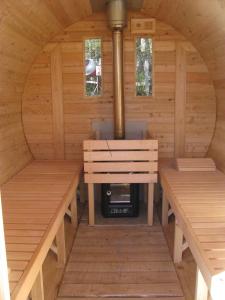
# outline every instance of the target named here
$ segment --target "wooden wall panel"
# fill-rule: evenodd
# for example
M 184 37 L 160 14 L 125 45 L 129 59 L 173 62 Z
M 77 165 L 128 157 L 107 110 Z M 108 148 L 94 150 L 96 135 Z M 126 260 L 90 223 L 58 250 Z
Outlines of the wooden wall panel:
M 171 25 L 182 33 L 187 39 L 191 41 L 198 50 L 208 68 L 214 84 L 217 100 L 217 119 L 214 137 L 210 148 L 208 154 L 214 158 L 219 168 L 225 171 L 225 115 L 224 111 L 225 87 L 225 58 L 224 54 L 225 46 L 225 34 L 224 29 L 225 25 L 224 10 L 224 1 L 220 0 L 200 0 L 192 1 L 186 0 L 182 1 L 178 0 L 171 1 L 155 0 L 150 1 L 144 0 L 143 11 L 151 17 L 155 17 Z M 195 142 L 195 149 L 204 153 L 206 149 L 201 141 L 205 138 L 200 132 L 203 125 L 205 129 L 205 136 L 212 131 L 208 129 L 207 123 L 211 119 L 216 117 L 212 114 L 203 112 L 201 106 L 188 105 L 190 113 L 188 124 L 191 122 L 196 125 L 196 130 L 190 128 L 189 132 L 192 132 L 192 138 L 188 133 L 188 144 L 186 147 L 189 154 L 193 151 L 193 145 L 189 142 L 192 140 L 199 140 L 199 144 Z M 188 97 L 187 101 L 190 103 L 189 94 L 194 100 L 197 95 L 202 105 L 208 106 L 208 111 L 210 105 L 208 101 L 211 92 L 209 86 L 202 79 L 200 85 L 188 82 Z M 200 70 L 198 61 L 194 59 L 195 63 L 198 68 L 195 72 L 205 73 L 204 68 Z M 200 117 L 196 118 L 195 110 Z M 196 67 L 191 63 L 192 70 Z M 197 57 L 201 60 L 200 56 Z
M 186 52 L 184 48 L 180 42 L 176 42 L 176 80 L 175 103 L 175 122 L 174 153 L 176 158 L 185 156 L 186 129 L 186 96 L 187 92 L 186 88 L 187 80 L 187 71 Z
M 108 28 L 105 15 L 98 13 L 67 28 L 64 33 L 57 36 L 44 49 L 35 62 L 28 77 L 23 99 L 23 117 L 26 135 L 33 154 L 37 158 L 55 158 L 52 127 L 52 111 L 51 80 L 49 56 L 56 43 L 60 45 L 62 58 L 63 72 L 63 98 L 65 145 L 65 159 L 80 159 L 82 155 L 82 141 L 90 137 L 92 133 L 92 120 L 108 120 L 113 118 L 112 112 L 113 108 L 112 79 L 112 50 L 111 33 Z M 181 35 L 171 27 L 157 20 L 156 25 L 156 33 L 154 37 L 154 97 L 135 97 L 135 43 L 135 36 L 130 34 L 129 27 L 124 31 L 125 91 L 126 120 L 147 120 L 152 137 L 159 140 L 160 157 L 173 157 L 175 140 L 175 105 L 176 83 L 176 46 L 178 42 L 184 46 L 187 64 L 186 83 L 187 87 L 185 113 L 185 156 L 204 156 L 210 143 L 215 123 L 215 98 L 213 86 L 207 68 L 195 48 Z M 103 41 L 103 96 L 94 98 L 84 97 L 83 74 L 83 40 L 90 37 L 101 37 Z M 41 119 L 40 111 L 46 111 L 45 120 Z M 38 98 L 36 109 L 31 104 Z M 137 16 L 141 18 L 142 14 L 133 14 L 128 17 Z M 40 124 L 40 129 L 38 132 L 38 124 Z M 203 97 L 199 91 L 203 91 Z M 196 136 L 200 136 L 199 141 Z
M 58 43 L 51 53 L 51 76 L 52 98 L 52 106 L 53 128 L 53 139 L 55 158 L 58 159 L 64 159 L 64 129 L 63 96 L 63 82 L 62 55 L 61 47 Z
M 49 94 L 49 88 L 51 81 L 49 76 L 48 63 L 45 55 L 38 58 L 36 63 L 32 68 L 33 73 L 29 80 L 31 86 L 30 93 L 27 98 L 30 105 L 26 105 L 24 109 L 32 124 L 31 128 L 27 128 L 27 137 L 35 142 L 30 144 L 31 148 L 30 153 L 23 130 L 21 103 L 24 87 L 28 73 L 34 60 L 43 48 L 46 43 L 54 36 L 62 31 L 64 27 L 85 16 L 91 14 L 91 9 L 89 0 L 80 1 L 76 0 L 64 1 L 57 0 L 31 1 L 22 0 L 20 1 L 8 0 L 0 2 L 0 17 L 1 21 L 0 28 L 0 185 L 6 181 L 28 163 L 32 158 L 31 152 L 39 152 L 41 157 L 46 158 L 52 157 L 52 125 L 51 106 Z M 69 12 L 66 7 L 69 3 L 73 3 L 76 12 Z M 36 78 L 39 71 L 43 74 L 41 78 Z M 60 10 L 56 9 L 60 6 Z M 32 96 L 36 93 L 36 97 Z
M 0 130 L 8 135 L 0 142 L 3 149 L 0 154 L 1 173 L 0 178 L 0 183 L 5 181 L 27 163 L 31 157 L 24 138 L 21 120 L 21 97 L 29 69 L 36 56 L 50 38 L 61 32 L 54 40 L 57 42 L 80 43 L 84 36 L 95 35 L 102 36 L 107 50 L 105 69 L 108 76 L 108 82 L 105 86 L 104 91 L 105 98 L 98 101 L 111 103 L 110 82 L 110 35 L 104 18 L 93 21 L 93 17 L 83 22 L 76 23 L 62 33 L 63 28 L 83 17 L 92 14 L 89 0 L 75 2 L 80 8 L 70 12 L 66 6 L 66 1 L 59 0 L 29 1 L 24 0 L 18 1 L 8 0 L 1 2 L 1 26 L 0 37 L 1 45 L 0 64 L 1 68 L 0 81 Z M 214 138 L 209 154 L 213 156 L 221 169 L 225 170 L 225 128 L 224 105 L 225 86 L 224 31 L 225 22 L 223 1 L 219 0 L 174 1 L 154 0 L 150 1 L 146 0 L 143 6 L 145 16 L 154 17 L 171 25 L 183 34 L 197 48 L 208 67 L 215 85 L 217 100 L 217 123 Z M 190 54 L 190 64 L 188 65 L 187 84 L 186 143 L 185 147 L 186 155 L 202 155 L 206 152 L 208 145 L 205 141 L 210 139 L 212 132 L 211 122 L 215 121 L 214 105 L 211 99 L 215 97 L 211 84 L 206 84 L 209 77 L 207 69 L 200 56 L 195 58 Z M 27 99 L 36 103 L 33 108 L 23 103 L 25 112 L 24 117 L 27 138 L 32 151 L 36 157 L 45 158 L 54 158 L 52 131 L 52 117 L 50 113 L 51 99 L 48 95 L 49 89 L 45 87 L 39 91 L 34 82 Z M 156 89 L 155 99 L 160 95 L 170 103 L 170 111 L 163 104 L 163 109 L 154 111 L 154 106 L 150 113 L 143 112 L 143 117 L 151 121 L 151 132 L 161 140 L 161 155 L 172 155 L 174 148 L 174 126 L 173 122 L 174 108 L 174 91 L 172 85 L 159 83 Z M 167 72 L 170 81 L 171 74 L 175 75 L 173 57 L 167 57 L 161 52 L 173 52 L 173 42 L 181 40 L 181 35 L 172 28 L 157 21 L 157 28 L 155 57 L 162 60 L 154 67 L 158 77 Z M 66 132 L 67 138 L 72 143 L 65 143 L 68 150 L 68 157 L 74 157 L 80 144 L 80 140 L 73 140 L 76 129 L 74 124 L 71 134 Z M 64 99 L 74 99 L 72 92 L 78 92 L 80 87 L 68 86 Z M 77 60 L 72 66 L 65 65 L 66 72 L 81 72 Z M 38 70 L 35 70 L 33 64 L 31 73 L 38 75 L 46 70 L 39 68 L 39 56 L 35 64 Z M 85 136 L 90 131 L 90 120 L 85 124 L 81 134 Z M 86 119 L 81 114 L 75 123 L 78 129 L 82 127 L 80 119 Z M 16 140 L 10 126 L 17 128 L 17 135 Z M 192 83 L 194 77 L 198 76 L 202 74 L 198 78 L 199 84 Z M 152 100 L 146 104 L 150 109 L 154 102 Z M 127 66 L 126 71 L 131 70 L 131 63 Z M 126 95 L 133 94 L 129 88 Z M 196 105 L 194 101 L 200 101 L 201 105 Z M 188 42 L 189 52 L 192 46 Z M 42 108 L 46 112 L 41 115 Z M 138 116 L 132 111 L 132 116 Z M 81 94 L 79 101 L 83 99 Z M 33 125 L 29 127 L 30 121 Z M 74 136 L 72 140 L 70 134 Z

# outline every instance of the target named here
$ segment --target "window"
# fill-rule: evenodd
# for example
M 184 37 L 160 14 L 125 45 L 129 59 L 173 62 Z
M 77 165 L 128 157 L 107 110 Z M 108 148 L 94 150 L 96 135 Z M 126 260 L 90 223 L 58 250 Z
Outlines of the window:
M 88 39 L 86 40 L 85 41 L 85 68 L 84 72 L 85 76 L 85 95 L 88 96 L 97 96 L 101 95 L 102 89 L 102 76 L 101 55 L 101 39 Z
M 152 47 L 152 40 L 151 38 L 141 37 L 137 37 L 136 40 L 136 96 L 152 96 L 152 86 L 153 82 L 152 77 L 152 52 L 153 54 Z

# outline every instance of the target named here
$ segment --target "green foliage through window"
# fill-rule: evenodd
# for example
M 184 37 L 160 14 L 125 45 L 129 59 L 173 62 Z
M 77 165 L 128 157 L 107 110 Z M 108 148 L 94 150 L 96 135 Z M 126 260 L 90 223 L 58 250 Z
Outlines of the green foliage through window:
M 139 96 L 151 96 L 152 94 L 152 82 L 153 84 L 152 75 L 152 52 L 153 54 L 152 47 L 152 38 L 138 37 L 136 39 L 136 95 Z
M 101 95 L 102 89 L 102 75 L 101 54 L 101 39 L 89 39 L 85 40 L 85 92 L 86 96 L 97 96 Z

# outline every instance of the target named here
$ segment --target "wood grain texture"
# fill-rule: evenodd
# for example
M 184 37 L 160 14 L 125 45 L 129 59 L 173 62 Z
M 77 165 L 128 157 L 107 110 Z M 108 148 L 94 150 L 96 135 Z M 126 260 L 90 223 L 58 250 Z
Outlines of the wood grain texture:
M 194 257 L 197 265 L 206 283 L 211 294 L 212 298 L 219 299 L 224 296 L 225 287 L 222 278 L 225 269 L 224 258 L 224 235 L 220 232 L 224 232 L 225 224 L 225 212 L 224 197 L 225 193 L 224 182 L 225 177 L 223 173 L 219 171 L 202 171 L 180 172 L 172 168 L 166 168 L 160 170 L 161 181 L 165 195 L 169 201 L 180 227 Z M 201 284 L 203 280 L 199 277 Z M 203 292 L 206 292 L 204 287 Z M 198 290 L 201 294 L 201 289 Z
M 176 167 L 178 171 L 216 171 L 216 167 L 214 161 L 210 158 L 181 158 L 179 159 L 180 158 L 176 159 Z
M 42 299 L 43 293 L 40 289 L 42 285 L 41 278 L 42 278 L 41 269 L 44 260 L 48 252 L 59 229 L 61 234 L 56 237 L 59 242 L 60 263 L 65 260 L 63 249 L 63 229 L 61 226 L 65 214 L 70 204 L 74 197 L 79 180 L 80 167 L 79 163 L 62 161 L 34 161 L 1 187 L 2 191 L 4 224 L 8 265 L 11 270 L 9 274 L 9 278 L 11 295 L 11 300 L 26 299 L 36 279 L 36 283 L 32 292 L 35 299 Z
M 51 73 L 49 67 L 49 56 L 52 49 L 57 43 L 61 46 L 63 65 L 63 88 L 65 143 L 65 159 L 82 159 L 82 141 L 92 136 L 92 120 L 113 120 L 112 53 L 111 31 L 108 29 L 106 17 L 103 13 L 98 13 L 74 24 L 65 29 L 63 34 L 56 36 L 45 48 L 34 63 L 28 78 L 23 99 L 23 120 L 27 139 L 32 152 L 36 158 L 54 158 L 54 151 L 52 127 Z M 214 88 L 207 68 L 200 55 L 190 42 L 171 27 L 160 21 L 156 21 L 156 31 L 154 37 L 154 97 L 135 97 L 135 35 L 130 34 L 130 18 L 146 18 L 146 14 L 130 13 L 128 17 L 128 27 L 124 33 L 124 69 L 126 116 L 126 120 L 146 120 L 152 139 L 159 139 L 159 157 L 174 157 L 175 125 L 175 102 L 176 80 L 176 43 L 180 44 L 185 49 L 186 59 L 186 81 L 185 134 L 185 156 L 201 157 L 205 155 L 212 138 L 215 122 L 215 113 L 216 113 Z M 83 40 L 88 37 L 102 37 L 103 69 L 103 96 L 95 98 L 84 97 L 83 73 Z
M 217 102 L 217 122 L 214 137 L 208 154 L 213 157 L 217 163 L 218 167 L 225 171 L 225 142 L 224 138 L 225 126 L 224 107 L 225 79 L 224 70 L 225 64 L 224 51 L 225 47 L 224 40 L 224 34 L 223 29 L 225 25 L 224 12 L 224 2 L 219 0 L 214 1 L 206 0 L 200 0 L 193 2 L 187 0 L 183 1 L 175 0 L 172 5 L 168 1 L 158 0 L 149 1 L 144 0 L 143 11 L 150 17 L 155 17 L 160 19 L 171 25 L 178 30 L 199 49 L 200 53 L 206 64 L 213 80 L 216 92 Z M 193 91 L 194 85 L 196 89 L 198 85 L 191 83 L 190 87 Z M 199 91 L 200 98 L 206 91 Z M 189 152 L 192 147 L 189 142 L 188 144 Z M 204 105 L 204 99 L 202 103 Z
M 87 140 L 83 142 L 84 153 L 83 151 L 84 168 L 85 172 L 84 179 L 86 183 L 153 183 L 157 182 L 158 142 L 155 140 L 144 140 L 140 141 L 116 140 L 118 141 L 110 140 Z
M 85 171 L 84 176 L 84 182 L 88 183 L 89 199 L 89 224 L 94 226 L 94 216 L 95 216 L 93 184 L 100 183 L 148 183 L 148 217 L 147 221 L 148 225 L 153 225 L 153 209 L 154 189 L 154 185 L 158 180 L 158 141 L 156 140 L 90 140 L 86 140 L 83 144 L 84 154 L 83 152 L 84 168 Z M 113 163 L 114 168 L 110 167 Z M 98 166 L 100 163 L 100 169 Z
M 64 124 L 63 101 L 63 82 L 62 61 L 62 57 L 60 45 L 57 45 L 51 53 L 51 76 L 52 98 L 52 107 L 53 129 L 53 141 L 54 147 L 55 159 L 64 159 Z
M 57 300 L 69 299 L 75 297 L 96 297 L 99 299 L 110 298 L 125 299 L 143 297 L 153 299 L 183 299 L 183 293 L 179 284 L 173 264 L 171 260 L 165 240 L 160 227 L 156 226 L 149 228 L 145 227 L 115 226 L 90 227 L 80 224 L 77 235 L 59 292 Z M 160 249 L 153 246 L 155 242 L 161 245 Z M 135 251 L 132 251 L 132 246 L 136 245 Z
M 175 147 L 174 151 L 175 157 L 185 157 L 185 134 L 186 128 L 185 130 L 186 118 L 186 96 L 187 92 L 186 89 L 187 77 L 186 79 L 187 73 L 186 52 L 181 43 L 176 43 L 176 80 L 175 103 Z
M 222 1 L 216 0 L 179 1 L 174 0 L 172 4 L 167 1 L 157 0 L 149 1 L 145 0 L 143 8 L 146 17 L 155 17 L 174 27 L 196 46 L 200 54 L 189 52 L 188 57 L 189 64 L 188 69 L 187 102 L 188 108 L 186 140 L 186 148 L 188 156 L 204 154 L 210 141 L 213 132 L 212 125 L 215 120 L 215 105 L 210 99 L 214 98 L 214 93 L 208 82 L 209 78 L 206 66 L 207 65 L 214 82 L 218 103 L 217 124 L 213 142 L 210 152 L 220 167 L 225 170 L 225 150 L 224 133 L 225 129 L 224 106 L 225 81 L 224 70 L 224 6 Z M 62 31 L 64 27 L 90 13 L 89 1 L 77 1 L 75 5 L 80 5 L 76 12 L 81 14 L 74 19 L 67 14 L 68 10 L 64 6 L 66 1 L 37 1 L 30 3 L 23 1 L 17 2 L 10 0 L 1 3 L 1 31 L 0 38 L 2 47 L 1 58 L 1 131 L 3 135 L 1 145 L 1 182 L 5 181 L 22 168 L 31 158 L 23 133 L 21 122 L 21 98 L 28 73 L 33 60 L 49 39 Z M 154 101 L 148 102 L 141 102 L 140 107 L 132 98 L 129 113 L 133 118 L 145 118 L 151 120 L 150 128 L 155 137 L 160 137 L 161 155 L 166 156 L 172 155 L 173 151 L 173 113 L 163 104 L 167 103 L 170 108 L 174 100 L 174 92 L 164 83 L 155 95 L 157 99 L 157 104 L 161 103 L 164 110 L 159 110 Z M 24 122 L 30 146 L 36 157 L 53 158 L 52 133 L 45 132 L 45 128 L 51 128 L 52 122 L 50 115 L 32 113 L 32 135 L 28 132 L 30 123 Z M 106 29 L 105 22 L 91 22 L 91 16 L 85 27 L 83 22 L 77 22 L 77 31 L 73 25 L 66 33 L 57 37 L 56 41 L 80 42 L 85 33 L 93 33 L 104 36 L 104 46 L 106 50 L 105 55 L 109 62 L 105 67 L 105 71 L 110 69 L 110 34 Z M 82 124 L 82 115 L 75 119 L 67 114 L 67 136 L 66 149 L 67 157 L 76 157 L 81 154 L 75 149 L 81 147 L 82 134 L 86 138 L 90 130 L 91 116 L 87 113 L 88 123 Z M 180 35 L 175 33 L 171 28 L 167 27 L 160 35 L 157 31 L 155 47 L 166 52 L 168 45 L 170 50 L 174 49 L 172 40 L 180 40 Z M 110 78 L 105 87 L 104 101 L 100 104 L 95 102 L 91 105 L 97 118 L 102 115 L 107 118 L 111 118 L 111 109 L 103 109 L 105 100 L 111 107 Z M 168 82 L 174 75 L 174 64 L 170 64 L 164 53 L 162 61 L 155 68 L 161 72 L 156 77 L 163 79 L 162 73 L 171 73 Z M 67 52 L 67 61 L 73 62 L 65 66 L 66 72 L 80 75 L 81 66 L 73 61 L 76 56 L 71 50 L 72 54 Z M 78 104 L 79 100 L 74 103 L 72 93 L 77 94 L 75 85 L 68 84 L 66 88 L 67 94 L 67 101 L 72 102 L 68 111 Z M 42 95 L 33 93 L 29 94 L 36 104 L 29 107 L 29 112 L 37 110 L 37 104 L 40 100 L 49 101 Z M 127 72 L 133 77 L 132 67 L 127 64 Z M 33 91 L 41 86 L 36 82 L 33 86 Z M 160 53 L 155 52 L 155 58 L 160 57 Z M 133 61 L 132 53 L 128 60 Z M 32 67 L 33 73 L 37 64 Z M 126 87 L 127 93 L 132 90 Z M 206 65 L 202 62 L 200 55 L 204 60 Z M 46 71 L 43 64 L 42 72 Z M 35 74 L 39 73 L 38 67 Z M 78 87 L 78 98 L 80 98 Z
M 24 135 L 23 125 L 21 121 L 22 117 L 21 104 L 22 96 L 28 73 L 35 58 L 39 53 L 47 42 L 54 36 L 62 31 L 64 27 L 70 25 L 75 21 L 84 17 L 91 13 L 91 9 L 89 0 L 80 1 L 76 0 L 63 1 L 59 0 L 55 1 L 48 0 L 44 1 L 22 1 L 16 2 L 12 0 L 9 0 L 0 2 L 0 16 L 1 20 L 0 41 L 1 46 L 0 61 L 1 70 L 0 81 L 0 136 L 1 140 L 0 153 L 0 184 L 5 182 L 16 173 L 22 169 L 31 160 L 32 156 L 27 145 L 26 139 Z M 37 106 L 38 99 L 36 97 L 36 102 L 35 106 Z M 35 87 L 38 89 L 38 82 Z

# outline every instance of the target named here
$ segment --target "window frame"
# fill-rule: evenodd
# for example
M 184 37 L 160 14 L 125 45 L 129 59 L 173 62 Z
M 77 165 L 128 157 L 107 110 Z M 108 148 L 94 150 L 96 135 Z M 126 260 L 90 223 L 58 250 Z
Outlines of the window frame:
M 153 36 L 149 34 L 135 34 L 134 37 L 134 97 L 140 99 L 144 99 L 149 98 L 151 99 L 155 97 L 155 67 L 154 50 L 155 52 L 154 45 L 155 41 L 154 36 Z M 137 95 L 136 82 L 137 76 L 136 69 L 137 63 L 136 46 L 136 42 L 137 38 L 150 38 L 152 41 L 152 94 L 148 96 L 141 96 Z
M 93 99 L 100 98 L 104 96 L 104 87 L 103 80 L 104 76 L 103 67 L 103 37 L 99 36 L 84 36 L 82 41 L 83 57 L 83 97 L 86 99 Z M 93 40 L 91 39 L 97 40 L 98 38 L 101 42 L 101 48 L 100 46 L 101 52 L 101 73 L 102 71 L 101 80 L 101 91 L 100 95 L 94 95 L 90 96 L 86 94 L 86 77 L 85 70 L 86 62 L 85 41 L 88 40 Z

